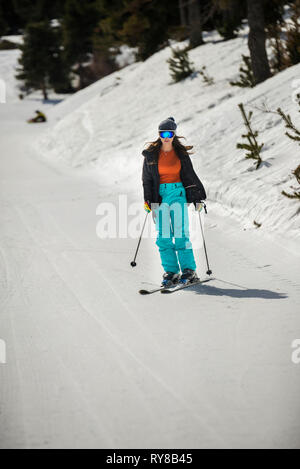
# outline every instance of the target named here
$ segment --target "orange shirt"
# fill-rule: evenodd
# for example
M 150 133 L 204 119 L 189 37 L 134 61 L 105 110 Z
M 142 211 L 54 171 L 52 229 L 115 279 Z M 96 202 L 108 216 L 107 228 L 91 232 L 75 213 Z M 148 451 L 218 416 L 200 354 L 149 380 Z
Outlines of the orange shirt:
M 161 149 L 160 151 L 158 164 L 158 168 L 160 176 L 160 184 L 167 183 L 172 183 L 181 182 L 180 174 L 181 168 L 181 162 L 174 149 L 168 152 L 165 152 Z

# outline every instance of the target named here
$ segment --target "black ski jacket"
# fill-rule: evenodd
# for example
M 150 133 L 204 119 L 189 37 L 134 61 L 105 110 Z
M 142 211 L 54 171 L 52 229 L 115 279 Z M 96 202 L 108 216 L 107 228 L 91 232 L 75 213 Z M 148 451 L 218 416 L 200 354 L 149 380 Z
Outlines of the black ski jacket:
M 144 160 L 142 177 L 144 193 L 144 201 L 150 202 L 150 204 L 155 203 L 162 204 L 162 198 L 159 193 L 160 181 L 160 177 L 158 169 L 158 161 L 160 148 L 158 147 L 151 151 L 145 149 L 142 153 Z M 181 161 L 181 166 L 180 177 L 186 191 L 187 203 L 197 203 L 205 200 L 207 196 L 203 185 L 195 172 L 188 152 L 180 149 L 176 149 L 176 153 Z

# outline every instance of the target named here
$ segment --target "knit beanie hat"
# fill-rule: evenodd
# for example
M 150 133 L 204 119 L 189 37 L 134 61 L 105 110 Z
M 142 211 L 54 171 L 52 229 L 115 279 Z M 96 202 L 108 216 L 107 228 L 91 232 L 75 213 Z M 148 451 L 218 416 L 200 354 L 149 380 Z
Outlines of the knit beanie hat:
M 166 130 L 171 130 L 176 131 L 177 125 L 174 118 L 172 117 L 170 117 L 160 123 L 159 126 L 159 131 Z

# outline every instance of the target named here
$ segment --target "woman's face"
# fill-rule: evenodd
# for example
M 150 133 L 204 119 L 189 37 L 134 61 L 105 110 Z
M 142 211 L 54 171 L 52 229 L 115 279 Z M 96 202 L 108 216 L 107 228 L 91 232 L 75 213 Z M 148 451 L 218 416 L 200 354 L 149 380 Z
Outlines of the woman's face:
M 170 143 L 172 144 L 175 137 L 175 133 L 173 131 L 173 137 L 171 137 L 168 135 L 165 136 L 165 137 L 161 135 L 161 132 L 159 135 L 160 139 L 162 143 Z

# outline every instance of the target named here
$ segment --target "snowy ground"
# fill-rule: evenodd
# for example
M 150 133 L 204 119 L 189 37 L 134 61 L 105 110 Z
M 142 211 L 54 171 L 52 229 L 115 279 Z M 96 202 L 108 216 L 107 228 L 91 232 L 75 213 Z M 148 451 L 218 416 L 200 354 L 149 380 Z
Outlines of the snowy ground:
M 113 92 L 109 101 L 99 104 L 91 94 L 109 89 L 116 77 L 107 77 L 100 83 L 49 111 L 50 123 L 45 126 L 31 126 L 24 123 L 34 109 L 31 101 L 0 105 L 1 156 L 0 161 L 0 337 L 7 345 L 7 363 L 0 366 L 0 448 L 216 448 L 300 448 L 300 365 L 292 364 L 292 342 L 300 336 L 300 306 L 299 251 L 291 251 L 296 238 L 292 233 L 286 245 L 258 230 L 248 229 L 214 200 L 220 179 L 213 179 L 203 162 L 194 161 L 212 194 L 205 226 L 210 261 L 217 281 L 175 295 L 142 297 L 137 294 L 138 288 L 158 284 L 162 271 L 153 238 L 143 240 L 137 268 L 133 270 L 129 265 L 136 247 L 136 239 L 100 239 L 96 236 L 97 208 L 101 202 L 117 202 L 120 193 L 127 193 L 130 201 L 142 203 L 141 190 L 136 189 L 141 183 L 139 171 L 139 147 L 155 133 L 156 120 L 178 113 L 183 118 L 195 110 L 196 100 L 190 100 L 186 112 L 170 106 L 173 93 L 162 92 L 161 99 L 166 98 L 165 106 L 156 100 L 157 76 L 167 72 L 155 68 L 161 64 L 161 57 L 154 55 L 152 75 L 147 77 L 149 64 L 135 64 L 122 71 L 128 89 Z M 139 74 L 136 84 L 138 94 L 142 93 L 139 68 L 145 68 L 144 80 L 149 79 L 147 102 L 133 103 L 130 114 L 124 115 L 119 99 L 128 105 L 133 97 L 129 92 L 130 74 Z M 181 132 L 193 143 L 197 125 L 192 121 L 181 124 Z M 200 276 L 205 272 L 203 250 L 196 249 Z M 31 147 L 36 138 L 47 143 L 47 159 L 39 146 Z M 108 134 L 109 126 L 114 128 L 116 116 L 120 119 L 121 133 Z M 74 112 L 84 94 L 95 100 Z M 201 108 L 210 102 L 202 88 Z M 52 129 L 52 123 L 67 113 L 71 113 Z M 149 109 L 150 91 L 155 94 L 153 109 Z M 218 99 L 228 91 L 219 83 Z M 93 158 L 96 154 L 99 161 L 86 165 L 87 156 Z M 218 164 L 211 158 L 215 153 L 209 148 L 210 166 Z M 107 177 L 118 184 L 112 186 L 105 181 Z M 245 171 L 250 162 L 239 162 Z M 92 139 L 83 138 L 92 129 Z M 292 162 L 293 156 L 287 151 L 287 159 Z M 106 167 L 97 164 L 109 159 Z M 123 141 L 127 125 L 128 141 Z M 224 157 L 222 142 L 219 148 Z M 229 164 L 228 173 L 235 167 Z M 248 180 L 255 185 L 255 177 Z

